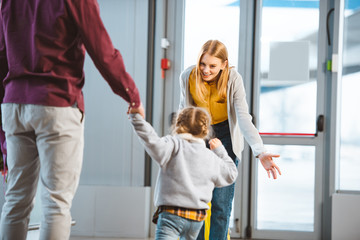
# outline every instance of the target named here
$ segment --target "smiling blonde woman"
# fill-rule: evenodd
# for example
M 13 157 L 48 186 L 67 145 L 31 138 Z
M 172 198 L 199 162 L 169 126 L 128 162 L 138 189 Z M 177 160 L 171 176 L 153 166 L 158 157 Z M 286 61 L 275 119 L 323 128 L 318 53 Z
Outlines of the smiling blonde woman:
M 208 40 L 202 47 L 198 57 L 197 64 L 189 67 L 182 72 L 180 76 L 180 100 L 179 109 L 190 106 L 196 106 L 204 108 L 208 111 L 211 116 L 214 133 L 216 138 L 219 138 L 225 147 L 229 155 L 237 165 L 241 158 L 241 154 L 244 147 L 244 137 L 250 146 L 254 155 L 258 158 L 265 169 L 269 177 L 277 178 L 277 173 L 281 174 L 279 167 L 273 162 L 273 157 L 280 157 L 278 155 L 267 153 L 257 129 L 252 122 L 252 118 L 248 111 L 248 106 L 243 81 L 241 75 L 233 68 L 229 67 L 228 57 L 228 53 L 224 44 L 217 40 Z M 227 238 L 229 222 L 234 194 L 234 184 L 227 187 L 214 189 L 211 204 L 211 217 L 209 239 L 225 240 Z M 204 226 L 197 239 L 201 240 L 204 239 Z

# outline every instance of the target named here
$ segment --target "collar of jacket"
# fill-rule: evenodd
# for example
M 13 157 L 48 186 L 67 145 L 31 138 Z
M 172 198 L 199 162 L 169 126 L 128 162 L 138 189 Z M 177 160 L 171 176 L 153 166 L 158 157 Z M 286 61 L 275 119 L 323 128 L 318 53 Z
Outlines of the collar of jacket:
M 177 134 L 179 137 L 190 142 L 194 142 L 203 143 L 205 146 L 205 141 L 201 138 L 194 137 L 192 134 L 188 133 L 180 133 L 182 134 Z

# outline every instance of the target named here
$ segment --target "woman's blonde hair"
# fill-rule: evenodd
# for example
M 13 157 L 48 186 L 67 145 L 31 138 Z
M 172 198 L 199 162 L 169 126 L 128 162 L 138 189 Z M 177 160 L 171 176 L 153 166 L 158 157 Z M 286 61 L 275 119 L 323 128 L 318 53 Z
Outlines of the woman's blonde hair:
M 212 56 L 220 59 L 222 63 L 226 62 L 225 68 L 219 72 L 220 76 L 217 82 L 217 88 L 220 98 L 219 102 L 224 102 L 226 98 L 227 86 L 229 75 L 228 53 L 225 45 L 221 42 L 217 40 L 208 40 L 202 47 L 199 54 L 195 71 L 196 87 L 196 93 L 199 98 L 205 101 L 205 97 L 207 90 L 201 76 L 200 69 L 200 65 L 202 58 L 206 53 Z
M 173 131 L 178 134 L 185 133 L 189 133 L 195 137 L 204 139 L 209 137 L 212 131 L 211 124 L 211 118 L 209 114 L 205 109 L 198 107 L 186 107 L 178 113 L 173 127 Z

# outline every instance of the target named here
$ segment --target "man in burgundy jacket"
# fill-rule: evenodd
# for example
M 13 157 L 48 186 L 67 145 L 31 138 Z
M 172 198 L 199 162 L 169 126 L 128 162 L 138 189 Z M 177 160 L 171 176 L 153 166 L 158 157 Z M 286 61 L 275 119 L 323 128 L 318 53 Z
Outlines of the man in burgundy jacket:
M 2 127 L 6 134 L 8 173 L 6 200 L 2 210 L 0 230 L 0 239 L 19 240 L 26 239 L 29 218 L 39 179 L 43 187 L 41 194 L 43 217 L 41 222 L 40 239 L 68 239 L 70 235 L 71 218 L 70 211 L 72 201 L 78 185 L 82 163 L 84 138 L 83 133 L 84 103 L 82 88 L 84 84 L 83 68 L 86 48 L 95 65 L 114 92 L 129 103 L 129 108 L 137 108 L 144 114 L 138 90 L 132 78 L 126 71 L 121 54 L 115 49 L 99 15 L 99 7 L 96 0 L 2 0 L 0 19 L 0 78 L 2 82 L 0 89 Z

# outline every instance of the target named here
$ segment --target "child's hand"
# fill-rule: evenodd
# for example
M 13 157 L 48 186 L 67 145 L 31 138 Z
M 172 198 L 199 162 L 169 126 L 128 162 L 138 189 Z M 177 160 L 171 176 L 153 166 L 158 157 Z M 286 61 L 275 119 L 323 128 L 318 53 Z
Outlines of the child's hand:
M 212 150 L 222 145 L 222 143 L 218 138 L 214 138 L 209 141 L 210 149 Z

